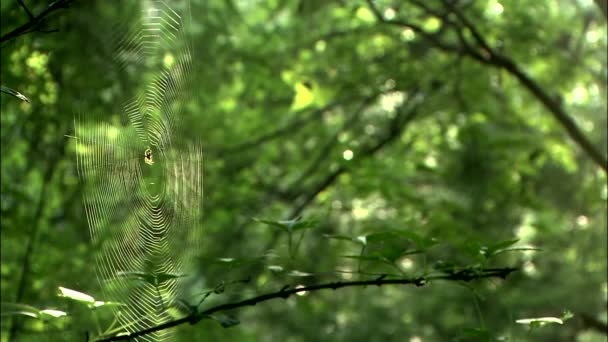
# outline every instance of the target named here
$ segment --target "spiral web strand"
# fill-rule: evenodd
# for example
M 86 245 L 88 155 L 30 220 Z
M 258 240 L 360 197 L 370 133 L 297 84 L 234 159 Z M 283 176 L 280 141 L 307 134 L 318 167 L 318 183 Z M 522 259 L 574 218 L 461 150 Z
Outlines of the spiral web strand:
M 186 143 L 181 140 L 182 124 L 192 60 L 187 40 L 184 35 L 182 18 L 163 1 L 152 1 L 145 4 L 141 17 L 116 45 L 115 60 L 120 72 L 136 78 L 138 85 L 128 94 L 123 94 L 125 101 L 120 109 L 124 124 L 118 126 L 107 123 L 87 123 L 80 119 L 75 122 L 78 172 L 84 187 L 85 211 L 96 253 L 97 270 L 108 300 L 124 303 L 116 311 L 117 318 L 126 332 L 136 332 L 172 320 L 171 311 L 183 287 L 184 273 L 191 264 L 192 253 L 198 247 L 196 228 L 200 223 L 202 203 L 202 152 L 199 143 Z M 170 331 L 162 331 L 137 339 L 143 341 L 160 341 L 169 339 Z

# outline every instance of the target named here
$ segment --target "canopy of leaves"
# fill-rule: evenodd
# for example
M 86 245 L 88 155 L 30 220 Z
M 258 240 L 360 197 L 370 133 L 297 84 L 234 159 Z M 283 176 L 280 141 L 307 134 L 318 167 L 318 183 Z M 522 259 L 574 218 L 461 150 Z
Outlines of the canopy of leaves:
M 383 277 L 447 274 L 484 267 L 520 267 L 511 277 L 466 283 L 432 282 L 420 287 L 399 286 L 359 287 L 308 293 L 213 315 L 195 324 L 174 328 L 177 341 L 431 341 L 464 340 L 605 341 L 607 314 L 607 115 L 607 33 L 605 13 L 591 0 L 448 1 L 392 0 L 282 0 L 260 1 L 191 0 L 170 2 L 175 11 L 192 19 L 188 32 L 193 55 L 195 96 L 184 97 L 186 133 L 203 141 L 204 216 L 192 229 L 203 242 L 196 250 L 183 307 L 169 309 L 173 316 L 282 289 L 321 283 Z M 4 40 L 5 35 L 49 8 L 41 1 L 2 1 L 1 186 L 1 340 L 36 341 L 44 340 L 83 341 L 86 334 L 116 333 L 111 312 L 122 305 L 105 297 L 96 275 L 95 253 L 101 247 L 91 243 L 75 163 L 74 116 L 102 124 L 120 125 L 115 103 L 138 76 L 116 67 L 108 43 L 120 37 L 127 15 L 142 8 L 113 1 L 59 1 L 62 5 L 29 28 L 34 31 Z M 143 274 L 137 278 L 154 284 L 182 274 Z

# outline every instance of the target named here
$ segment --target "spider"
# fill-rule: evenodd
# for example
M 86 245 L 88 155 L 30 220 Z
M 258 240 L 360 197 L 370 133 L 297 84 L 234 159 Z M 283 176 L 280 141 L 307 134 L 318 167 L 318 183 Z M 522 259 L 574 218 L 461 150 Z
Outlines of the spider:
M 150 165 L 154 164 L 152 152 L 152 151 L 149 146 L 145 151 L 144 154 L 144 162 L 149 165 Z

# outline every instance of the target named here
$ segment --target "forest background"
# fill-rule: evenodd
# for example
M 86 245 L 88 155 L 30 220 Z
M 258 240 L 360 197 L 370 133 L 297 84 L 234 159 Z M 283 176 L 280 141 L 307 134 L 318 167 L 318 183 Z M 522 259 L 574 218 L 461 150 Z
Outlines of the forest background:
M 456 279 L 404 285 L 358 286 L 304 293 L 223 312 L 219 316 L 176 327 L 175 341 L 439 341 L 456 340 L 605 341 L 607 330 L 607 74 L 606 3 L 600 0 L 436 1 L 326 1 L 316 0 L 214 1 L 190 0 L 188 7 L 172 2 L 192 17 L 191 36 L 196 74 L 187 127 L 204 143 L 204 218 L 193 228 L 201 238 L 194 269 L 198 281 L 191 290 L 209 294 L 203 308 L 302 286 L 361 280 L 420 279 L 432 274 L 446 275 L 488 268 L 518 268 L 505 278 Z M 1 173 L 1 251 L 2 341 L 81 341 L 97 334 L 91 310 L 79 302 L 58 296 L 58 287 L 73 289 L 103 300 L 75 164 L 74 119 L 76 114 L 109 123 L 115 114 L 109 110 L 124 86 L 106 44 L 117 23 L 124 23 L 130 12 L 112 1 L 58 1 L 51 4 L 44 1 L 1 1 L 2 42 Z M 42 313 L 44 308 L 69 313 L 64 318 Z M 520 320 L 547 317 L 544 321 Z

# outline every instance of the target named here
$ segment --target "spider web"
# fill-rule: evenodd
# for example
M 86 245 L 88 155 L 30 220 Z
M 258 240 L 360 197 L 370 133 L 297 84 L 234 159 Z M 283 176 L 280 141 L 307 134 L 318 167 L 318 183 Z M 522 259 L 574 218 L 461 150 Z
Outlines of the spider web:
M 105 122 L 87 122 L 80 117 L 75 123 L 77 165 L 79 176 L 84 186 L 83 194 L 86 217 L 95 249 L 97 271 L 107 299 L 123 303 L 114 314 L 126 332 L 139 331 L 171 320 L 176 298 L 183 292 L 184 273 L 192 263 L 193 252 L 197 249 L 200 235 L 196 231 L 202 217 L 202 151 L 199 142 L 184 142 L 182 118 L 185 114 L 192 64 L 191 51 L 184 32 L 184 20 L 163 1 L 148 1 L 143 4 L 140 16 L 115 45 L 115 64 L 120 74 L 135 80 L 135 86 L 121 95 L 124 100 L 121 109 L 122 124 L 116 125 Z M 138 338 L 142 341 L 159 341 L 168 339 L 172 332 L 166 330 Z M 152 151 L 154 164 L 144 162 L 144 153 L 148 148 Z

